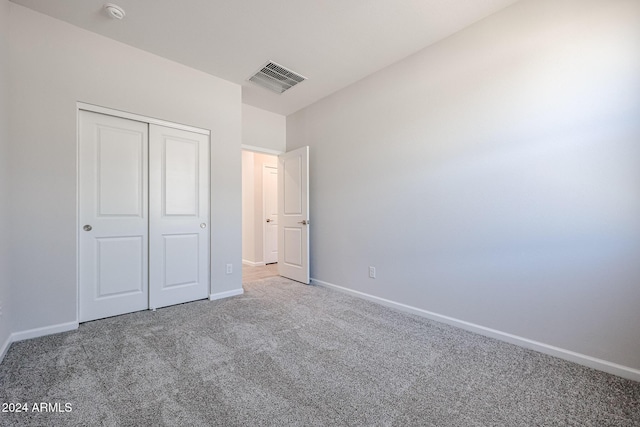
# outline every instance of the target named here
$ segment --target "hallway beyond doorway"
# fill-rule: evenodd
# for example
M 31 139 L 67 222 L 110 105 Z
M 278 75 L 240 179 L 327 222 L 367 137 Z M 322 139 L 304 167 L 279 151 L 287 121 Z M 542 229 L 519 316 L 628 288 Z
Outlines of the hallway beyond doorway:
M 261 266 L 250 266 L 243 263 L 242 270 L 242 282 L 246 283 L 271 277 L 278 276 L 278 263 L 274 263 Z

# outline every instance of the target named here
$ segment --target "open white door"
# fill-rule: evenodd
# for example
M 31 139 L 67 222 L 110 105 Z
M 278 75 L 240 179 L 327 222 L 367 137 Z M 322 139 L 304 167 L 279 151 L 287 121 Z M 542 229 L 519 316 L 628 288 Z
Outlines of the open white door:
M 278 232 L 279 249 L 278 254 L 278 270 L 280 275 L 306 284 L 310 283 L 309 256 L 309 179 L 308 175 L 309 147 L 303 147 L 279 156 L 278 167 L 278 209 L 279 213 Z

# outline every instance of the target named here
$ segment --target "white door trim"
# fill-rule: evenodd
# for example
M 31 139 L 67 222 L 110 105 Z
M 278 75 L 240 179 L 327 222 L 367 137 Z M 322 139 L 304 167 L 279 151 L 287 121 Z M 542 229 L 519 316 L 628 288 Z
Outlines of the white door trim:
M 86 103 L 82 102 L 77 102 L 77 109 L 99 113 L 132 120 L 173 128 L 206 135 L 210 136 L 211 134 L 210 130 L 200 128 L 187 125 L 180 124 L 159 119 L 118 110 Z
M 241 146 L 241 150 L 249 151 L 254 152 L 266 154 L 276 155 L 277 156 L 285 153 L 286 152 L 272 149 L 270 149 L 260 147 L 243 144 Z

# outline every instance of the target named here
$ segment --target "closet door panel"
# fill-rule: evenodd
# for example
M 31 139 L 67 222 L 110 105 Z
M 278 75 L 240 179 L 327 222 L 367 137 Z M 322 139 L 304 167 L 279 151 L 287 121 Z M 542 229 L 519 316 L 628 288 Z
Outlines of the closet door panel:
M 150 193 L 149 197 L 150 209 L 150 307 L 155 308 L 206 298 L 209 294 L 209 137 L 201 134 L 150 124 Z
M 148 308 L 148 217 L 147 213 L 148 187 L 148 124 L 140 122 L 91 112 L 79 111 L 79 192 L 80 196 L 79 211 L 79 320 L 83 322 L 140 310 Z

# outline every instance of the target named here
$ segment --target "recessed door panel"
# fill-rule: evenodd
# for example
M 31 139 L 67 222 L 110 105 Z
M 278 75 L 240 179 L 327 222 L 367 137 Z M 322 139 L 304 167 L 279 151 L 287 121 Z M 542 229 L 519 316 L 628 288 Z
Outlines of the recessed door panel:
M 97 126 L 97 169 L 98 181 L 97 185 L 98 197 L 98 216 L 135 216 L 142 217 L 142 212 L 144 192 L 143 184 L 147 179 L 142 175 L 146 172 L 143 164 L 147 161 L 144 157 L 146 142 L 146 133 L 132 130 L 102 126 Z
M 198 266 L 199 254 L 199 234 L 184 234 L 182 235 L 163 235 L 164 249 L 164 273 L 163 288 L 167 288 L 181 286 L 191 286 L 199 284 L 199 270 Z
M 302 263 L 302 231 L 300 227 L 284 227 L 284 263 L 290 266 L 297 267 L 301 267 Z
M 284 202 L 284 206 L 283 215 L 300 215 L 302 212 L 302 196 L 301 192 L 302 174 L 302 160 L 300 156 L 294 156 L 292 157 L 284 157 L 282 161 L 283 165 L 284 178 L 283 182 Z
M 145 277 L 146 263 L 144 263 L 144 247 L 147 241 L 143 241 L 143 236 L 130 236 L 126 237 L 113 237 L 99 238 L 95 239 L 97 246 L 96 299 L 118 296 L 124 296 L 128 294 L 140 294 L 147 288 L 143 282 Z
M 150 252 L 149 277 L 150 283 L 150 308 L 156 308 L 206 298 L 209 294 L 209 137 L 204 135 L 156 125 L 150 125 L 149 156 Z
M 79 158 L 79 192 L 80 196 L 79 219 L 79 320 L 82 322 L 144 309 L 148 308 L 148 276 L 147 157 L 148 125 L 140 122 L 84 111 L 79 112 L 80 127 Z
M 163 139 L 163 162 L 162 169 L 164 186 L 163 191 L 164 204 L 163 211 L 165 215 L 185 215 L 198 216 L 199 184 L 199 140 L 181 139 L 165 135 Z

